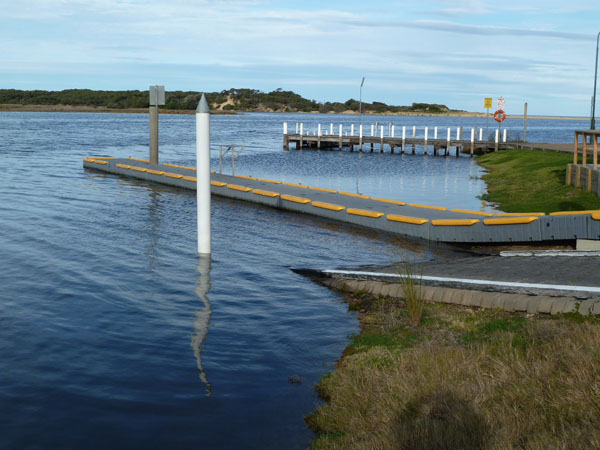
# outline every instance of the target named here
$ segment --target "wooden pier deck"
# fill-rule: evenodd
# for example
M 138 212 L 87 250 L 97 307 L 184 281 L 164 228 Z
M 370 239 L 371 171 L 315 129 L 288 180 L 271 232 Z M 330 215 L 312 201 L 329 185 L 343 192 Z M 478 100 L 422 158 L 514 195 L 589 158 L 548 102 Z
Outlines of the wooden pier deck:
M 285 150 L 295 149 L 300 150 L 306 149 L 329 150 L 343 150 L 363 152 L 372 152 L 407 153 L 415 154 L 417 147 L 422 148 L 425 155 L 431 151 L 433 155 L 443 155 L 448 156 L 453 153 L 456 157 L 461 153 L 473 155 L 518 147 L 518 143 L 503 142 L 473 141 L 462 139 L 441 139 L 409 138 L 366 136 L 343 136 L 286 134 L 284 138 L 283 145 Z
M 287 211 L 316 216 L 333 221 L 376 230 L 383 232 L 440 242 L 471 243 L 518 243 L 572 241 L 579 239 L 600 239 L 600 211 L 582 211 L 558 213 L 547 215 L 533 212 L 520 214 L 497 214 L 448 208 L 373 197 L 317 187 L 258 178 L 250 176 L 234 176 L 212 173 L 211 178 L 211 192 L 215 195 L 260 204 Z M 136 179 L 192 190 L 196 188 L 196 168 L 170 164 L 151 164 L 146 160 L 134 158 L 122 159 L 107 157 L 90 157 L 83 160 L 84 168 Z
M 473 127 L 432 127 L 402 126 L 396 135 L 396 126 L 390 122 L 387 126 L 378 123 L 370 125 L 370 133 L 367 133 L 366 128 L 363 124 L 346 126 L 339 124 L 336 128 L 332 122 L 329 127 L 318 124 L 316 129 L 311 132 L 305 130 L 303 123 L 296 123 L 296 133 L 289 133 L 288 122 L 283 122 L 283 146 L 285 151 L 293 148 L 297 150 L 309 149 L 326 150 L 345 150 L 363 152 L 368 151 L 373 152 L 377 149 L 382 154 L 387 148 L 390 154 L 411 152 L 415 155 L 417 147 L 422 148 L 424 154 L 428 154 L 430 147 L 434 155 L 450 155 L 451 148 L 455 148 L 455 156 L 459 156 L 461 152 L 471 155 L 485 153 L 518 146 L 521 142 L 507 142 L 507 130 L 493 129 L 494 140 L 483 140 L 483 128 Z

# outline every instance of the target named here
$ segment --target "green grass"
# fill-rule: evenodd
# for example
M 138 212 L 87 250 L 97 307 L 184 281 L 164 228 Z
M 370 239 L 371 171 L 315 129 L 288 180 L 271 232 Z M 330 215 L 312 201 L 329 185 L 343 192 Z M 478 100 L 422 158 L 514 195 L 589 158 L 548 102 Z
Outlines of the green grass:
M 479 156 L 476 161 L 489 172 L 482 177 L 488 186 L 488 194 L 483 195 L 481 199 L 497 204 L 504 212 L 544 212 L 588 210 L 600 209 L 600 198 L 581 189 L 565 185 L 566 169 L 567 164 L 572 162 L 572 155 L 564 153 L 529 150 L 504 150 L 502 151 Z
M 367 295 L 353 296 L 350 292 L 346 300 L 356 303 L 361 313 L 362 333 L 354 338 L 334 371 L 321 378 L 316 390 L 327 403 L 305 418 L 306 422 L 318 435 L 311 448 L 318 449 L 510 449 L 526 449 L 530 450 L 600 448 L 600 323 L 597 318 L 582 318 L 569 315 L 551 316 L 510 313 L 499 310 L 475 310 L 447 305 L 429 304 L 425 318 L 418 327 L 413 327 L 404 302 Z

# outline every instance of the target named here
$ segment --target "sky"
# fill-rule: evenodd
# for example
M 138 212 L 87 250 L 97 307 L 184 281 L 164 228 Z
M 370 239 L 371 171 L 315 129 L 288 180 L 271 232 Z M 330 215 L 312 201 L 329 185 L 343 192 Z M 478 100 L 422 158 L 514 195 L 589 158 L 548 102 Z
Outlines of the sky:
M 505 98 L 507 114 L 521 114 L 526 101 L 529 114 L 589 116 L 593 91 L 597 36 L 600 31 L 600 0 L 495 0 L 345 1 L 191 0 L 0 0 L 0 88 L 57 90 L 79 88 L 106 90 L 145 90 L 151 85 L 164 85 L 167 90 L 186 90 L 211 92 L 237 88 L 252 88 L 267 92 L 280 88 L 319 101 L 344 101 L 361 97 L 360 82 L 365 77 L 362 95 L 363 102 L 378 101 L 395 105 L 409 105 L 414 102 L 439 103 L 454 109 L 483 112 L 485 97 Z

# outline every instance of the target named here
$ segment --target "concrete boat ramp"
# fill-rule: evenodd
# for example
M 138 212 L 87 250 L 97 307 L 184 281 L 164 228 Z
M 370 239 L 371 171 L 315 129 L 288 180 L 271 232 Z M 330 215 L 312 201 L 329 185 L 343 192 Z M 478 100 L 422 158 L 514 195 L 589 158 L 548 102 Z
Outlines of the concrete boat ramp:
M 214 195 L 266 205 L 279 209 L 322 217 L 328 219 L 395 234 L 437 242 L 482 244 L 487 243 L 523 243 L 569 241 L 581 239 L 600 240 L 600 211 L 583 211 L 554 213 L 547 215 L 533 212 L 525 214 L 497 214 L 410 203 L 410 199 L 402 201 L 372 197 L 318 187 L 238 175 L 238 176 L 211 173 L 211 191 Z M 90 157 L 83 159 L 83 167 L 112 174 L 185 189 L 196 190 L 196 168 L 173 164 L 151 164 L 146 160 L 134 158 Z

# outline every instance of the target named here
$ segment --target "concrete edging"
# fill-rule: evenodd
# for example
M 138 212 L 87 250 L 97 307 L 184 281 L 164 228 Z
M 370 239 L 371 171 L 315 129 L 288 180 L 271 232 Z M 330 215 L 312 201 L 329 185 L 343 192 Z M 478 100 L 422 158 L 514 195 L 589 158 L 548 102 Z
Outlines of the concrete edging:
M 553 297 L 541 295 L 529 295 L 482 291 L 431 286 L 422 286 L 422 296 L 425 302 L 451 304 L 488 309 L 501 309 L 508 312 L 526 312 L 532 314 L 556 314 L 576 312 L 583 316 L 593 315 L 600 316 L 600 299 L 579 300 L 569 297 Z M 327 287 L 347 291 L 361 291 L 369 293 L 375 296 L 381 295 L 396 298 L 403 298 L 403 292 L 401 284 L 384 282 L 343 278 L 330 278 L 322 281 Z

